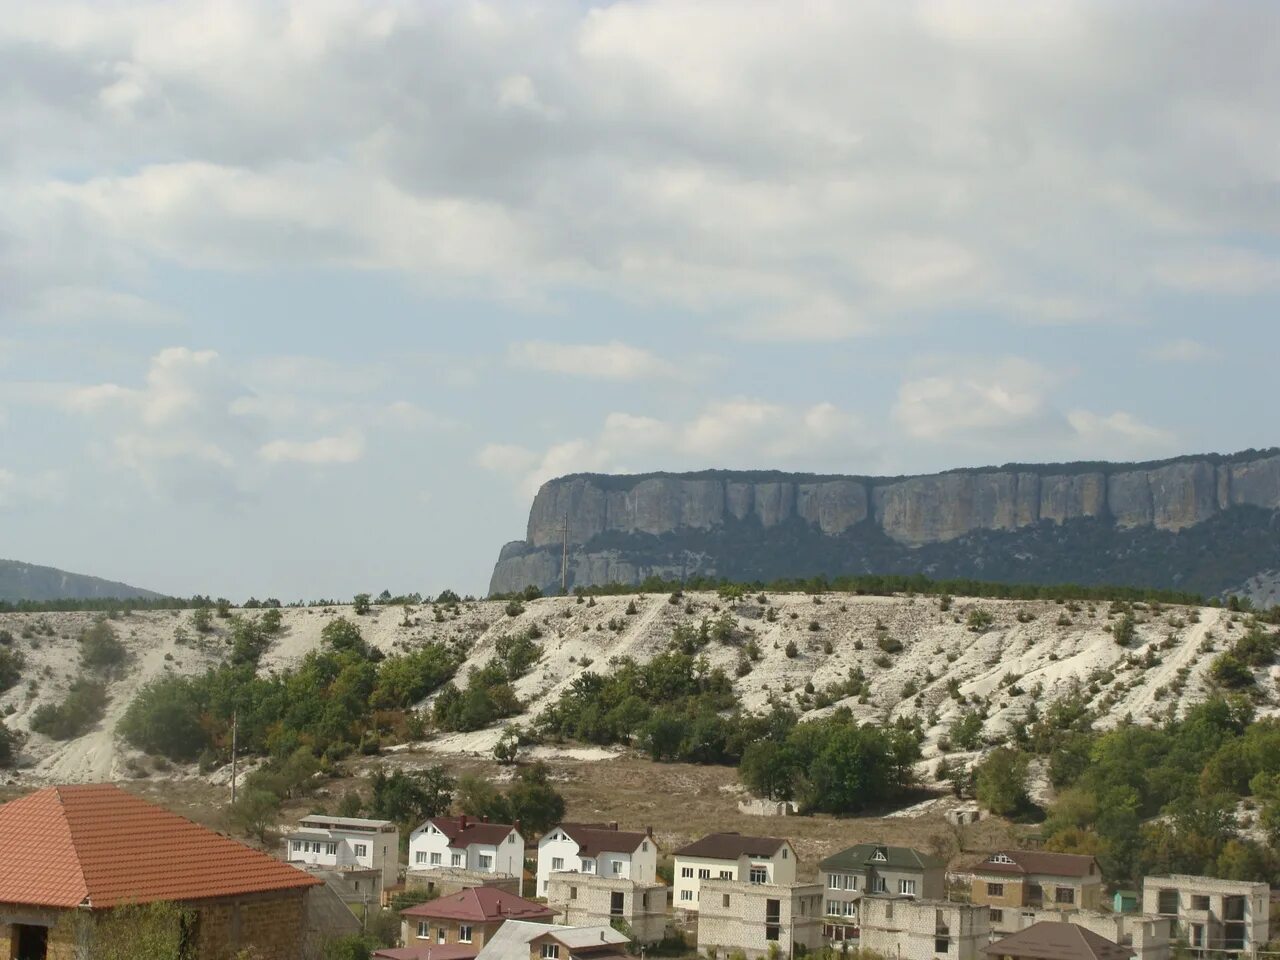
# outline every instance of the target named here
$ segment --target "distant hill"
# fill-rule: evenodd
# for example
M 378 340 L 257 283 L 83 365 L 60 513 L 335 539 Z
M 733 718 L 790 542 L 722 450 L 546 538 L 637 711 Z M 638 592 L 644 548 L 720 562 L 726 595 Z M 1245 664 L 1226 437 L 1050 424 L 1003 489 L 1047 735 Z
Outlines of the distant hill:
M 162 595 L 141 588 L 92 576 L 72 573 L 50 567 L 0 559 L 0 602 L 39 601 L 68 599 L 155 598 Z
M 699 576 L 744 581 L 868 574 L 922 574 L 932 578 L 1037 583 L 1118 584 L 1189 591 L 1209 596 L 1242 590 L 1261 597 L 1263 582 L 1280 570 L 1280 448 L 1223 455 L 1207 454 L 1147 463 L 1012 464 L 913 477 L 822 476 L 771 471 L 715 471 L 621 475 L 578 474 L 547 481 L 531 506 L 526 537 L 503 546 L 491 580 L 490 593 L 508 593 L 533 585 L 545 591 L 559 590 L 566 547 L 568 587 L 613 583 L 638 584 L 651 576 L 674 581 Z

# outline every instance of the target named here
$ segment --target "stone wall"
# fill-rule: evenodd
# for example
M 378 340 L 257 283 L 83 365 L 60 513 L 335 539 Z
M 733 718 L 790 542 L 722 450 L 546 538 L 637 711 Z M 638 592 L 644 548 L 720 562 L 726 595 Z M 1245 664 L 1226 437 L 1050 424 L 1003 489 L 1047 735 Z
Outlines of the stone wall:
M 558 873 L 550 875 L 546 897 L 548 906 L 558 911 L 557 921 L 572 926 L 610 925 L 616 916 L 627 922 L 633 942 L 643 944 L 657 943 L 663 939 L 668 921 L 668 889 L 665 885 L 635 882 L 630 880 L 581 874 Z M 623 900 L 621 914 L 615 914 L 612 909 L 612 896 L 620 892 Z
M 749 960 L 767 957 L 772 944 L 787 957 L 793 953 L 793 944 L 799 944 L 810 952 L 822 946 L 822 887 L 817 884 L 766 885 L 704 879 L 699 892 L 697 947 L 700 954 L 722 958 L 735 951 L 742 951 Z M 769 900 L 779 901 L 778 939 L 769 939 L 766 912 Z

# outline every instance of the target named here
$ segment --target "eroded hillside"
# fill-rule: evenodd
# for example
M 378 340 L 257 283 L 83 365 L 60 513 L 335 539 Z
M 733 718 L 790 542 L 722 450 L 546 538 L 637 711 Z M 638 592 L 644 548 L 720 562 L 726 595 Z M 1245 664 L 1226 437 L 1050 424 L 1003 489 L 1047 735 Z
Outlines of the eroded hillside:
M 280 632 L 258 665 L 262 671 L 287 669 L 320 645 L 321 629 L 338 616 L 357 622 L 367 642 L 390 654 L 435 640 L 463 642 L 469 651 L 467 666 L 482 666 L 494 656 L 497 639 L 538 627 L 543 655 L 514 685 L 526 711 L 514 722 L 527 724 L 583 671 L 608 671 L 611 658 L 630 657 L 643 661 L 668 648 L 675 630 L 723 618 L 725 642 L 713 639 L 699 652 L 728 673 L 747 709 L 761 709 L 775 695 L 815 714 L 843 704 L 868 721 L 915 713 L 927 726 L 926 763 L 936 758 L 955 717 L 982 705 L 987 711 L 983 732 L 996 739 L 1035 702 L 1039 707 L 1079 687 L 1113 723 L 1126 716 L 1147 722 L 1206 696 L 1212 659 L 1245 629 L 1242 616 L 1217 608 L 1135 606 L 1136 634 L 1127 648 L 1117 645 L 1109 628 L 1119 620 L 1108 603 L 1025 601 L 775 594 L 729 603 L 710 593 L 690 593 L 673 602 L 665 595 L 539 599 L 512 616 L 500 601 L 463 602 L 453 613 L 427 605 L 407 613 L 400 607 L 378 607 L 359 617 L 348 607 L 285 609 Z M 200 636 L 192 627 L 192 611 L 149 611 L 122 616 L 111 624 L 130 653 L 129 666 L 107 684 L 110 699 L 104 720 L 87 735 L 62 743 L 29 731 L 32 714 L 41 704 L 60 702 L 80 669 L 77 637 L 94 619 L 85 613 L 0 614 L 0 626 L 25 661 L 22 680 L 0 695 L 7 726 L 29 734 L 14 776 L 23 781 L 74 781 L 127 777 L 141 759 L 115 736 L 115 726 L 141 685 L 167 671 L 200 672 L 228 657 L 227 620 L 213 619 L 213 632 Z M 437 736 L 427 746 L 443 752 L 488 752 L 499 735 L 495 729 Z M 1260 715 L 1276 711 L 1280 667 L 1257 673 Z M 851 669 L 869 680 L 859 695 L 843 696 Z M 168 776 L 197 776 L 193 768 L 176 768 Z M 745 658 L 751 671 L 739 676 Z

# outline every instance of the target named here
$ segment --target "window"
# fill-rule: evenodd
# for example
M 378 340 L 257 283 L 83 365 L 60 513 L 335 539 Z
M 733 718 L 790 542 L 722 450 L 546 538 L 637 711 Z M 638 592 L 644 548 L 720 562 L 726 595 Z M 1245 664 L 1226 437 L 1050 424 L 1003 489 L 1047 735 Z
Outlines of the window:
M 789 858 L 789 852 L 787 847 L 783 845 L 782 850 L 782 859 L 785 860 Z
M 625 909 L 625 894 L 620 891 L 615 891 L 610 894 L 610 915 L 620 917 L 624 915 Z
M 442 944 L 446 943 L 446 930 L 443 928 L 437 928 L 436 937 L 437 943 Z
M 1055 890 L 1055 901 L 1057 904 L 1070 905 L 1075 903 L 1075 892 L 1073 888 L 1065 887 L 1057 887 Z
M 711 873 L 710 868 L 700 868 L 698 871 L 698 879 L 710 879 Z
M 292 841 L 292 848 L 293 852 L 301 852 L 301 842 L 297 841 Z
M 442 854 L 438 852 L 432 852 L 430 855 L 430 864 L 433 866 L 438 866 L 442 865 Z
M 428 855 L 426 851 L 417 851 L 415 854 L 415 863 L 420 864 L 426 863 L 428 859 Z
M 1204 947 L 1204 928 L 1203 924 L 1193 924 L 1191 928 L 1191 945 L 1197 947 Z
M 336 842 L 326 844 L 326 853 L 329 855 L 336 855 L 338 846 Z M 385 854 L 385 848 L 384 851 Z
M 587 873 L 595 873 L 595 859 L 585 858 L 581 860 L 582 872 Z
M 998 909 L 991 909 L 989 917 L 991 923 L 996 924 L 1002 923 L 1003 919 L 1003 911 Z
M 872 891 L 876 893 L 884 893 L 888 892 L 887 881 L 885 878 L 876 876 L 873 880 L 872 885 Z
M 1038 905 L 1042 903 L 1044 896 L 1042 887 L 1038 884 L 1031 883 L 1027 885 L 1026 892 L 1027 901 L 1028 905 Z
M 828 900 L 826 908 L 826 913 L 832 916 L 836 916 L 840 915 L 840 901 Z
M 458 929 L 458 943 L 470 944 L 472 941 L 472 927 L 469 925 L 460 925 Z
M 828 884 L 827 882 L 828 889 L 837 890 L 841 889 L 841 876 L 837 874 L 830 874 L 828 877 Z
M 479 856 L 479 863 L 480 869 L 484 870 L 491 869 L 493 862 L 493 857 L 490 855 L 485 855 L 483 854 Z
M 1191 900 L 1191 909 L 1198 911 L 1206 911 L 1210 910 L 1210 897 L 1206 895 L 1192 895 Z
M 1004 897 L 1004 885 L 1001 883 L 987 883 L 987 895 L 993 897 Z
M 1158 898 L 1157 913 L 1164 915 L 1176 915 L 1178 911 L 1179 901 L 1178 891 L 1174 889 L 1163 889 L 1158 892 Z
M 885 920 L 892 920 L 894 912 L 894 905 L 892 901 L 885 902 Z
M 998 853 L 991 856 L 987 861 L 992 863 L 1011 864 L 1015 862 L 1007 855 L 1002 853 Z
M 429 921 L 419 921 L 417 927 L 417 937 L 420 939 L 429 939 L 430 934 Z
M 694 875 L 694 871 L 692 867 L 681 867 L 681 876 L 684 878 L 692 878 Z
M 464 855 L 460 853 L 453 853 L 451 856 L 451 867 L 462 867 L 464 864 Z
M 728 894 L 722 894 L 722 907 L 726 909 L 730 908 L 731 904 L 731 896 Z
M 553 857 L 551 865 L 551 869 L 554 871 L 562 871 L 564 868 L 564 859 L 561 857 Z
M 622 861 L 614 860 L 611 863 L 612 876 L 621 876 L 623 865 Z
M 719 879 L 724 880 L 733 880 L 733 870 L 721 870 L 719 873 Z
M 766 868 L 760 867 L 751 867 L 749 875 L 749 882 L 753 884 L 764 884 L 768 882 L 768 873 Z
M 545 960 L 558 960 L 559 956 L 559 945 L 552 943 L 544 943 L 541 947 L 541 957 Z
M 775 942 L 780 940 L 780 929 L 778 925 L 766 925 L 766 940 Z
M 877 850 L 872 859 L 879 862 L 886 862 L 887 860 L 885 854 L 881 851 Z
M 649 849 L 647 840 L 641 842 L 640 848 L 642 852 L 648 852 L 648 848 Z
M 914 896 L 916 893 L 916 880 L 900 879 L 898 885 L 898 894 L 903 895 Z
M 693 891 L 688 889 L 682 889 L 680 892 L 680 897 L 681 901 L 692 901 L 693 897 Z
M 858 878 L 857 875 L 844 875 L 844 890 L 856 890 Z
M 577 900 L 577 887 L 572 885 L 569 889 L 569 900 Z
M 943 937 L 935 938 L 935 943 L 934 952 L 940 954 L 944 954 L 948 952 L 949 948 L 949 940 Z
M 517 837 L 514 832 L 508 836 L 507 841 L 508 844 L 513 845 L 517 842 Z
M 357 858 L 366 857 L 367 855 L 368 849 L 366 844 L 358 844 L 354 844 L 354 854 Z

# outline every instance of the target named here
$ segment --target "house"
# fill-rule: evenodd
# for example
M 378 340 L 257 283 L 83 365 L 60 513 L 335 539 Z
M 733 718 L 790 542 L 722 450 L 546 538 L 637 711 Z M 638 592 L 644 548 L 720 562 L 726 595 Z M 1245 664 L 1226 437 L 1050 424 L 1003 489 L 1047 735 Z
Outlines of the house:
M 549 878 L 549 885 L 546 895 L 547 903 L 557 911 L 557 919 L 566 924 L 578 926 L 606 925 L 622 920 L 635 943 L 645 944 L 659 943 L 665 936 L 668 918 L 668 888 L 663 884 L 594 875 L 566 873 L 552 873 Z
M 1116 889 L 1112 897 L 1112 910 L 1117 913 L 1130 913 L 1138 911 L 1141 905 L 1141 896 L 1139 891 L 1127 889 Z
M 853 918 L 856 926 L 857 900 L 865 893 L 919 897 L 932 900 L 945 898 L 945 863 L 940 859 L 906 847 L 898 847 L 877 843 L 856 844 L 823 860 L 819 864 L 820 880 L 825 890 L 825 912 L 829 917 Z
M 479 949 L 465 945 L 446 945 L 426 944 L 403 947 L 388 947 L 374 950 L 370 956 L 378 960 L 474 960 Z
M 1059 921 L 1042 921 L 1001 939 L 983 948 L 983 953 L 992 960 L 1130 960 L 1133 954 L 1129 948 L 1121 946 L 1077 924 Z
M 546 906 L 498 889 L 481 887 L 466 890 L 409 907 L 401 911 L 401 939 L 407 945 L 458 945 L 481 949 L 505 922 L 512 919 L 543 923 L 551 921 L 556 912 Z
M 1102 897 L 1102 879 L 1100 867 L 1094 857 L 1041 851 L 1010 850 L 994 852 L 972 868 L 970 902 L 990 906 L 992 930 L 998 933 L 1012 932 L 1021 928 L 1015 914 L 1024 909 L 1066 911 L 1081 909 L 1098 910 Z
M 0 956 L 34 960 L 91 956 L 97 921 L 117 907 L 169 901 L 191 911 L 181 926 L 185 950 L 204 960 L 226 960 L 244 950 L 263 960 L 299 960 L 312 937 L 307 892 L 323 883 L 318 878 L 192 822 L 110 784 L 48 787 L 0 806 L 0 849 L 3 853 L 0 875 Z
M 822 886 L 817 883 L 788 883 L 773 884 L 734 880 L 704 879 L 699 886 L 697 948 L 700 955 L 718 960 L 740 951 L 750 960 L 758 960 L 780 950 L 787 957 L 813 951 L 822 947 Z
M 389 820 L 336 817 L 312 814 L 300 819 L 297 826 L 285 834 L 285 858 L 288 862 L 316 871 L 336 873 L 365 873 L 366 884 L 377 883 L 377 889 L 369 892 L 375 900 L 384 888 L 396 886 L 399 876 L 399 828 Z M 354 892 L 362 898 L 364 884 Z
M 1048 921 L 1073 923 L 1121 946 L 1129 948 L 1139 960 L 1169 960 L 1175 940 L 1173 918 L 1136 913 L 1117 913 L 1107 910 L 1081 910 L 1066 912 L 1043 909 L 1026 909 L 1010 915 L 1008 921 L 1016 932 L 1040 922 Z
M 1199 953 L 1207 951 L 1233 953 L 1256 951 L 1270 940 L 1271 893 L 1268 884 L 1187 875 L 1147 876 L 1143 882 L 1143 912 L 1171 918 L 1191 949 Z
M 550 830 L 539 842 L 536 881 L 536 893 L 545 896 L 548 892 L 550 874 L 557 872 L 573 872 L 634 880 L 643 883 L 656 883 L 658 847 L 649 828 L 643 833 L 620 831 L 616 822 L 607 824 L 588 824 L 564 823 Z
M 628 956 L 626 949 L 630 939 L 610 926 L 575 927 L 555 924 L 542 924 L 510 919 L 498 930 L 477 956 L 477 960 L 603 960 Z
M 990 921 L 987 907 L 935 899 L 915 899 L 907 897 L 870 895 L 861 900 L 858 947 L 889 957 L 899 957 L 905 960 L 932 960 L 937 957 L 952 960 L 985 960 L 982 950 L 990 941 Z
M 673 874 L 674 906 L 679 909 L 693 911 L 700 910 L 700 886 L 703 881 L 710 880 L 777 885 L 793 884 L 796 879 L 796 856 L 788 840 L 776 838 L 748 836 L 737 833 L 718 833 L 709 835 L 674 852 Z
M 521 878 L 524 869 L 525 841 L 518 824 L 499 824 L 462 815 L 458 817 L 437 817 L 429 819 L 412 831 L 409 838 L 409 873 L 415 874 L 444 869 L 466 872 L 481 878 L 492 877 Z

